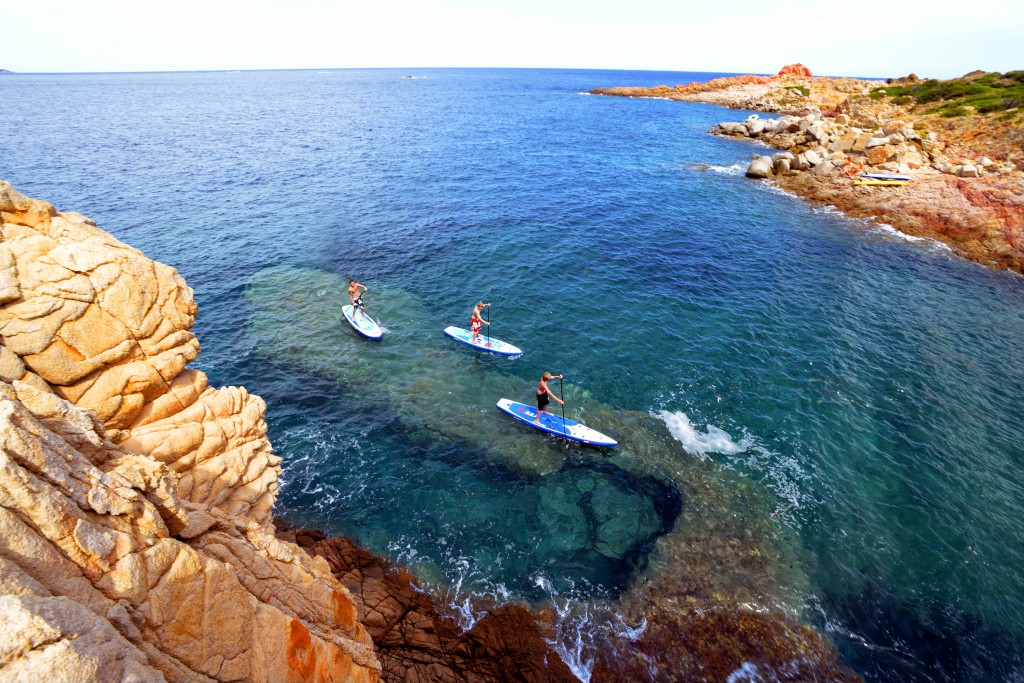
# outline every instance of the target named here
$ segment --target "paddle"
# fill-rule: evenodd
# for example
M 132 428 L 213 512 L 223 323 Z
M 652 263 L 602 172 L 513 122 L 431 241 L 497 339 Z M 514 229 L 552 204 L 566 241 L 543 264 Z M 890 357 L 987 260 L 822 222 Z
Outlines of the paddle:
M 489 305 L 486 307 L 488 312 L 487 321 L 487 326 L 488 330 L 486 338 L 486 345 L 490 348 L 490 318 L 489 314 L 490 310 L 490 306 Z
M 563 378 L 559 376 L 560 386 L 561 407 L 561 411 L 563 426 L 563 436 L 565 439 L 567 449 L 569 445 L 569 440 L 567 436 L 564 413 L 564 408 L 565 404 L 564 399 L 565 394 L 564 393 Z

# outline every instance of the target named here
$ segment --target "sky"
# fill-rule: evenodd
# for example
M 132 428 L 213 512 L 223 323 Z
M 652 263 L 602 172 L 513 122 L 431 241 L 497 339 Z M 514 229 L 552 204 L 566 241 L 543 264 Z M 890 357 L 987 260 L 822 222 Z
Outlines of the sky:
M 0 68 L 20 72 L 74 72 L 396 67 L 526 67 L 773 73 L 786 64 L 801 62 L 820 75 L 898 77 L 913 72 L 922 77 L 950 78 L 973 70 L 1004 71 L 1024 68 L 1024 2 L 1007 0 L 935 1 L 895 0 L 729 0 L 723 3 L 682 0 L 286 0 L 177 0 L 163 3 L 133 0 L 6 0 L 0 19 L 5 28 L 0 46 Z

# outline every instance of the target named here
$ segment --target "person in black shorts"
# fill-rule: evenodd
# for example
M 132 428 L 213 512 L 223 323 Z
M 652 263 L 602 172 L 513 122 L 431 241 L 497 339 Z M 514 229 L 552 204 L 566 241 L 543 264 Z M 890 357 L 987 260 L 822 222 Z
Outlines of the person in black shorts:
M 368 289 L 365 285 L 360 284 L 349 278 L 348 295 L 353 306 L 353 320 L 355 320 L 356 314 L 358 312 L 365 316 L 366 315 L 363 301 L 361 297 L 361 293 L 365 293 Z M 362 292 L 360 292 L 360 288 L 362 288 Z
M 536 395 L 538 408 L 535 423 L 540 424 L 540 417 L 542 413 L 547 412 L 546 408 L 549 403 L 549 397 L 564 405 L 564 401 L 553 394 L 548 386 L 548 381 L 552 379 L 561 379 L 563 375 L 553 375 L 549 372 L 544 372 L 537 388 Z

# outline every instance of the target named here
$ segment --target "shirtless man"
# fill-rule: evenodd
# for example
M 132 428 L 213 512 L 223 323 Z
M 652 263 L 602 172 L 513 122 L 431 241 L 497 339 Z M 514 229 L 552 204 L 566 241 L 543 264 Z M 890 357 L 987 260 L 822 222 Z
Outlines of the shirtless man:
M 564 405 L 564 401 L 560 398 L 554 395 L 548 387 L 548 381 L 552 379 L 561 379 L 563 375 L 553 375 L 549 372 L 544 372 L 538 386 L 536 394 L 538 408 L 535 423 L 540 425 L 540 418 L 542 413 L 547 412 L 546 408 L 549 403 L 549 397 L 554 399 Z
M 481 314 L 482 307 L 488 307 L 492 304 L 478 301 L 473 310 L 471 317 L 471 324 L 472 338 L 471 343 L 476 344 L 477 342 L 478 336 L 483 324 L 489 325 L 490 323 L 482 319 Z
M 355 319 L 355 315 L 357 311 L 365 317 L 364 303 L 360 295 L 369 289 L 364 285 L 357 283 L 353 280 L 349 278 L 348 295 L 353 307 L 353 319 Z M 362 292 L 360 292 L 360 288 L 362 288 Z

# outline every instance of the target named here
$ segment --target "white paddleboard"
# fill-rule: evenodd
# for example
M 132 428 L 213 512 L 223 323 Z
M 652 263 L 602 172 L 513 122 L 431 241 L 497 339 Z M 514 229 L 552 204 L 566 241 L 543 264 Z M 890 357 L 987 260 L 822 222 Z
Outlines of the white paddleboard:
M 476 344 L 472 342 L 472 331 L 452 326 L 450 326 L 444 329 L 444 333 L 450 337 L 458 341 L 477 349 L 501 355 L 510 356 L 517 356 L 522 354 L 522 350 L 517 347 L 500 340 L 493 338 L 488 339 L 486 334 L 482 333 L 478 335 Z
M 360 311 L 353 316 L 353 311 L 354 307 L 351 305 L 345 305 L 342 309 L 344 317 L 355 330 L 367 338 L 374 340 L 380 340 L 383 335 L 383 331 L 375 321 L 367 315 Z
M 561 416 L 546 412 L 542 414 L 539 424 L 535 421 L 537 414 L 537 408 L 503 398 L 496 404 L 499 409 L 526 424 L 541 431 L 571 440 L 592 445 L 613 447 L 618 445 L 615 440 L 586 426 L 569 419 L 563 420 Z

